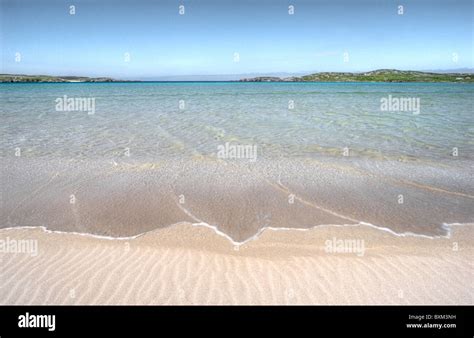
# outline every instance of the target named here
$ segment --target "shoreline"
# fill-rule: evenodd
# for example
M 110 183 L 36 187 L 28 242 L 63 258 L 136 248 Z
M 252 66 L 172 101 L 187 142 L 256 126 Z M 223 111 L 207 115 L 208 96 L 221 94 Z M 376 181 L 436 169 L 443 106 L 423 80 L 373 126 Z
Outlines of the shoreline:
M 314 230 L 318 228 L 335 227 L 349 228 L 350 227 L 365 227 L 374 229 L 378 231 L 385 232 L 397 237 L 409 237 L 429 239 L 450 239 L 452 235 L 452 227 L 474 226 L 474 223 L 443 223 L 442 228 L 446 230 L 446 235 L 428 235 L 409 232 L 397 232 L 389 228 L 364 222 L 353 224 L 321 224 L 306 228 L 275 227 L 269 226 L 260 228 L 257 233 L 242 241 L 237 241 L 223 231 L 219 230 L 218 226 L 209 224 L 203 222 L 197 223 L 191 223 L 182 221 L 176 223 L 161 227 L 156 228 L 148 231 L 131 236 L 108 236 L 85 232 L 67 231 L 50 229 L 46 226 L 17 226 L 0 228 L 0 233 L 17 230 L 40 230 L 46 233 L 52 234 L 73 235 L 81 236 L 103 240 L 122 241 L 133 240 L 160 230 L 182 225 L 187 224 L 195 228 L 206 228 L 210 229 L 217 235 L 226 239 L 231 244 L 235 246 L 240 246 L 253 241 L 257 241 L 262 234 L 267 231 L 295 231 L 302 232 Z
M 115 165 L 106 161 L 98 162 L 47 162 L 23 159 L 6 161 L 3 170 L 5 182 L 1 192 L 10 198 L 3 203 L 1 209 L 0 227 L 45 226 L 50 230 L 93 234 L 114 238 L 135 236 L 182 222 L 186 222 L 215 228 L 234 243 L 241 243 L 253 238 L 266 228 L 310 229 L 314 227 L 331 224 L 344 225 L 364 224 L 399 234 L 415 234 L 428 237 L 448 235 L 445 224 L 472 223 L 473 188 L 463 168 L 445 168 L 388 162 L 330 162 L 318 160 L 282 161 L 262 161 L 256 164 L 234 163 L 229 161 L 197 160 L 170 162 L 139 162 L 134 165 Z

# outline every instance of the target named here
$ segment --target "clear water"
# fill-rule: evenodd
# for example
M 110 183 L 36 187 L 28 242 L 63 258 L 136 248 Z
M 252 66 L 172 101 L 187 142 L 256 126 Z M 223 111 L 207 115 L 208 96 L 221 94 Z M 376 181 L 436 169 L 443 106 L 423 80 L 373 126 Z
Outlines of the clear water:
M 457 147 L 459 158 L 473 159 L 474 131 L 474 84 L 316 83 L 197 83 L 91 83 L 1 84 L 1 129 L 0 149 L 2 156 L 14 156 L 15 148 L 22 148 L 22 156 L 47 156 L 77 158 L 113 157 L 122 156 L 126 147 L 134 158 L 155 159 L 159 157 L 210 155 L 216 152 L 217 146 L 226 142 L 257 145 L 259 157 L 306 157 L 321 154 L 340 155 L 345 147 L 349 148 L 352 155 L 385 158 L 415 158 L 441 161 L 452 157 L 452 149 Z M 381 99 L 389 96 L 402 98 L 413 97 L 420 99 L 420 115 L 408 111 L 390 112 L 380 111 Z M 95 114 L 91 115 L 82 111 L 56 111 L 55 99 L 65 95 L 74 98 L 95 98 Z M 294 109 L 289 109 L 289 101 L 294 101 Z M 179 107 L 180 99 L 184 101 L 184 110 Z

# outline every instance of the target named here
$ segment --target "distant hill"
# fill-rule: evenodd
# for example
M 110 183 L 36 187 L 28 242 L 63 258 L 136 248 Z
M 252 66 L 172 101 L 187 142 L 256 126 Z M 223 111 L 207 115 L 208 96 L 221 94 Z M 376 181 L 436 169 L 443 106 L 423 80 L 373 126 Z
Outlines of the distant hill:
M 93 78 L 89 77 L 69 76 L 59 76 L 37 75 L 10 74 L 0 74 L 0 82 L 113 82 L 117 80 L 105 77 Z
M 436 73 L 416 71 L 406 71 L 391 69 L 382 69 L 372 71 L 359 73 L 341 72 L 323 72 L 306 75 L 299 77 L 282 78 L 274 77 L 261 77 L 241 79 L 240 82 L 474 82 L 474 75 L 467 73 Z
M 240 79 L 236 78 L 230 81 L 251 82 L 464 82 L 474 82 L 474 74 L 470 73 L 453 72 L 453 73 L 446 72 L 406 71 L 391 69 L 381 69 L 367 72 L 320 72 L 307 75 L 286 77 L 279 77 L 269 73 L 269 76 L 259 76 Z M 27 83 L 38 82 L 42 83 L 45 82 L 127 82 L 129 81 L 118 80 L 107 77 L 58 76 L 40 75 L 6 74 L 0 74 L 0 82 L 23 82 Z M 181 78 L 159 79 L 163 81 L 222 81 L 223 79 L 209 76 L 204 79 L 196 75 L 194 79 L 188 78 Z

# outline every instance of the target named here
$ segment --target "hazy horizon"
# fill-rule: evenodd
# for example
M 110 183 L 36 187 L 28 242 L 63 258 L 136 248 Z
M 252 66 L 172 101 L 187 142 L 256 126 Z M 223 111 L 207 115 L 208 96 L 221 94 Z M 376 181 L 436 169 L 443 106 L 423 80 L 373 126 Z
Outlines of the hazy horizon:
M 139 77 L 121 78 L 115 78 L 107 75 L 97 76 L 81 75 L 59 74 L 46 74 L 42 73 L 32 74 L 6 73 L 1 75 L 14 75 L 37 76 L 43 76 L 66 77 L 72 76 L 98 78 L 113 78 L 114 80 L 135 81 L 170 81 L 168 82 L 178 81 L 234 81 L 246 78 L 263 77 L 280 77 L 278 78 L 295 77 L 319 73 L 318 71 L 310 71 L 306 72 L 288 73 L 284 72 L 264 73 L 230 74 L 216 74 L 204 75 L 200 74 L 180 75 L 158 76 Z M 421 70 L 406 70 L 396 69 L 402 71 L 414 71 L 438 73 L 442 74 L 455 73 L 474 74 L 474 69 L 468 68 L 459 68 L 455 69 Z M 355 71 L 354 73 L 361 73 L 366 71 Z

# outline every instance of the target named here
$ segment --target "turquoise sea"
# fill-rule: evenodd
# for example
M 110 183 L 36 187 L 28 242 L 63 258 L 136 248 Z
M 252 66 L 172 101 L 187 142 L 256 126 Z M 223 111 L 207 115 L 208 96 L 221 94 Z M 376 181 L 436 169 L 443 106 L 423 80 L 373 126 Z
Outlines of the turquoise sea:
M 453 148 L 457 149 L 458 158 L 473 159 L 474 135 L 474 84 L 428 83 L 277 83 L 193 82 L 171 83 L 148 82 L 144 83 L 71 83 L 1 84 L 1 130 L 0 149 L 2 156 L 13 156 L 15 148 L 21 148 L 24 156 L 47 156 L 77 158 L 110 157 L 119 156 L 126 148 L 137 157 L 184 157 L 195 154 L 209 155 L 215 153 L 218 145 L 227 142 L 239 144 L 256 144 L 261 157 L 309 157 L 323 154 L 339 156 L 346 147 L 351 155 L 387 158 L 443 160 L 452 158 Z M 82 111 L 57 111 L 55 99 L 64 98 L 95 98 L 95 114 Z M 419 100 L 419 114 L 409 111 L 381 111 L 381 100 L 390 96 L 394 98 L 413 98 Z

